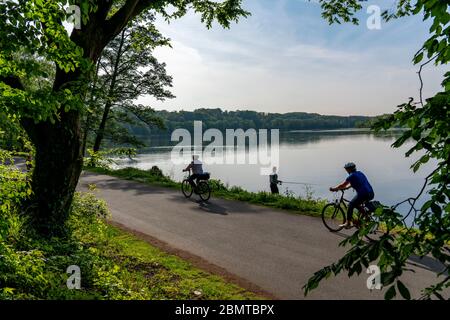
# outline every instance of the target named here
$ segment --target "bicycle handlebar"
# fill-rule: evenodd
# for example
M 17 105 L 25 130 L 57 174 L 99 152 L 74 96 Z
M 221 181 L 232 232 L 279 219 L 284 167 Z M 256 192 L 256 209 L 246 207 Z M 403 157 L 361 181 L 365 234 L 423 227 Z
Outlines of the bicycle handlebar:
M 340 191 L 340 192 L 344 193 L 346 193 L 344 192 L 348 190 L 352 188 L 350 186 L 349 188 L 341 189 L 333 191 L 329 190 L 332 192 L 336 192 L 336 193 Z

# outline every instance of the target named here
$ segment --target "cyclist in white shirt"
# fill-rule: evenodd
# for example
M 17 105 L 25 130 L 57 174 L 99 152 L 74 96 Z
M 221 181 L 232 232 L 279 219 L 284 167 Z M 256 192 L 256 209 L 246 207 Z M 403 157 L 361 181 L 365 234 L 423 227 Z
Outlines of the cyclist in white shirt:
M 204 173 L 203 170 L 203 163 L 199 160 L 199 156 L 198 155 L 194 155 L 193 157 L 193 161 L 182 171 L 184 172 L 193 170 L 192 171 L 192 173 L 189 178 L 189 182 L 194 189 L 196 185 L 194 181 L 195 180 L 197 180 Z

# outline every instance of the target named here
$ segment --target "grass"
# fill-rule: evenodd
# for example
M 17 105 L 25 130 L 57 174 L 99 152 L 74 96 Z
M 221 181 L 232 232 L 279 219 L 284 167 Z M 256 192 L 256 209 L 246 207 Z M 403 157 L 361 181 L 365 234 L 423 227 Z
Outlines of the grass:
M 189 262 L 175 256 L 166 253 L 140 239 L 111 225 L 105 225 L 105 230 L 100 240 L 94 234 L 91 240 L 98 241 L 95 247 L 103 257 L 111 261 L 117 268 L 122 286 L 131 292 L 129 298 L 156 299 L 230 299 L 237 300 L 256 299 L 260 297 L 224 280 L 221 277 L 209 274 L 192 266 Z
M 241 201 L 258 205 L 286 210 L 300 214 L 314 216 L 320 216 L 323 207 L 326 203 L 326 200 L 311 199 L 313 198 L 306 199 L 292 195 L 276 195 L 266 192 L 249 192 L 240 187 L 235 186 L 231 187 L 226 186 L 219 180 L 209 180 L 212 188 L 212 195 L 216 197 L 232 200 Z M 129 167 L 122 169 L 115 170 L 104 168 L 84 168 L 88 171 L 117 177 L 122 179 L 135 181 L 147 184 L 177 189 L 181 190 L 181 183 L 175 181 L 164 175 L 156 166 L 149 170 L 143 170 Z

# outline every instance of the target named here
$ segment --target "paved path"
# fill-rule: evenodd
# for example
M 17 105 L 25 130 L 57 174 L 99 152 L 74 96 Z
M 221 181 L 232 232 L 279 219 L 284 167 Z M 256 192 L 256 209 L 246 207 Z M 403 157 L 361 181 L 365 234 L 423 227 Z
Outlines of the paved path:
M 344 248 L 338 247 L 338 243 L 343 240 L 344 234 L 334 234 L 326 231 L 320 219 L 234 201 L 211 199 L 209 204 L 202 204 L 194 200 L 186 200 L 180 191 L 156 187 L 97 174 L 83 173 L 79 185 L 79 189 L 86 189 L 88 184 L 95 184 L 98 189 L 98 196 L 106 200 L 112 213 L 112 219 L 116 222 L 165 242 L 175 248 L 189 252 L 225 269 L 229 272 L 253 283 L 281 299 L 303 299 L 302 287 L 310 276 L 319 269 L 335 261 L 345 252 Z M 367 275 L 363 274 L 359 277 L 348 278 L 345 274 L 323 282 L 308 298 L 317 299 L 379 299 L 383 297 L 380 291 L 369 291 L 366 286 Z M 415 274 L 409 273 L 402 279 L 412 290 L 412 294 L 417 297 L 420 289 L 436 280 L 435 271 L 440 268 L 431 260 L 411 261 L 411 267 L 416 270 Z

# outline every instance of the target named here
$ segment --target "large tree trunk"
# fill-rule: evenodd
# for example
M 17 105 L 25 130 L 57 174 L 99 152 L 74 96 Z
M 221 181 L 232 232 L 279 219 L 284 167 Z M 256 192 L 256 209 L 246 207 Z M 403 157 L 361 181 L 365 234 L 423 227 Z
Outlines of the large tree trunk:
M 81 171 L 83 162 L 81 146 L 79 112 L 72 111 L 61 115 L 61 121 L 54 123 L 42 122 L 35 125 L 27 126 L 29 134 L 36 148 L 36 155 L 32 181 L 33 199 L 32 222 L 34 227 L 40 234 L 48 236 L 64 236 L 66 232 L 66 221 Z
M 33 226 L 43 236 L 66 236 L 66 223 L 73 197 L 83 165 L 82 148 L 82 135 L 80 125 L 80 110 L 71 110 L 65 113 L 63 105 L 59 114 L 60 119 L 53 123 L 47 120 L 35 123 L 34 119 L 26 118 L 21 119 L 22 124 L 36 148 L 36 155 L 32 186 L 33 196 L 31 202 L 34 210 L 31 210 Z M 145 1 L 129 0 L 109 19 L 105 19 L 114 1 L 105 0 L 101 2 L 97 11 L 91 13 L 87 25 L 84 25 L 82 30 L 74 30 L 71 36 L 72 41 L 82 48 L 85 57 L 95 64 L 103 49 L 110 40 L 121 32 L 130 19 L 137 15 L 151 4 Z M 56 74 L 53 90 L 57 93 L 62 87 L 72 89 L 74 93 L 83 94 L 83 89 L 76 86 L 86 82 L 86 74 L 83 75 L 80 69 L 67 73 L 58 68 Z M 14 88 L 24 89 L 18 77 L 8 76 L 0 79 Z
M 61 107 L 60 118 L 53 123 L 49 120 L 36 123 L 30 119 L 26 118 L 22 120 L 23 125 L 34 145 L 36 150 L 35 164 L 32 181 L 33 196 L 32 201 L 33 208 L 32 213 L 32 224 L 39 233 L 50 237 L 55 236 L 64 236 L 66 232 L 66 223 L 73 197 L 83 165 L 81 119 L 80 110 L 71 110 L 67 112 Z M 57 68 L 53 90 L 58 91 L 63 86 L 76 82 L 80 77 L 80 71 L 67 73 Z M 83 88 L 78 86 L 72 88 L 82 94 Z
M 66 112 L 63 105 L 59 112 L 60 119 L 53 123 L 49 120 L 36 123 L 31 119 L 22 119 L 23 125 L 35 146 L 36 150 L 35 167 L 33 173 L 32 186 L 33 196 L 31 201 L 33 208 L 31 212 L 32 225 L 41 235 L 49 237 L 56 236 L 60 237 L 67 235 L 67 227 L 66 223 L 70 210 L 74 194 L 83 167 L 83 143 L 81 125 L 81 114 L 79 110 L 73 109 Z M 71 36 L 72 40 L 83 49 L 84 57 L 95 64 L 99 57 L 104 47 L 115 34 L 105 35 L 105 30 L 101 28 L 100 24 L 106 16 L 112 2 L 91 14 L 88 25 L 83 26 L 83 30 L 74 30 Z M 84 96 L 86 80 L 88 75 L 79 69 L 67 73 L 57 67 L 53 89 L 56 93 L 63 88 L 70 88 L 72 92 Z
M 49 237 L 66 235 L 66 222 L 73 196 L 82 168 L 82 162 L 80 138 L 80 116 L 79 111 L 71 111 L 67 112 L 61 111 L 60 120 L 53 123 L 46 121 L 36 123 L 34 119 L 23 117 L 21 121 L 22 125 L 35 146 L 36 151 L 35 166 L 33 172 L 32 187 L 33 195 L 29 202 L 32 207 L 30 211 L 32 225 L 39 234 Z M 25 90 L 19 78 L 14 76 L 0 77 L 1 81 L 16 89 Z M 67 75 L 58 70 L 54 86 L 63 84 L 68 79 Z M 78 76 L 72 73 L 70 77 L 75 78 Z

